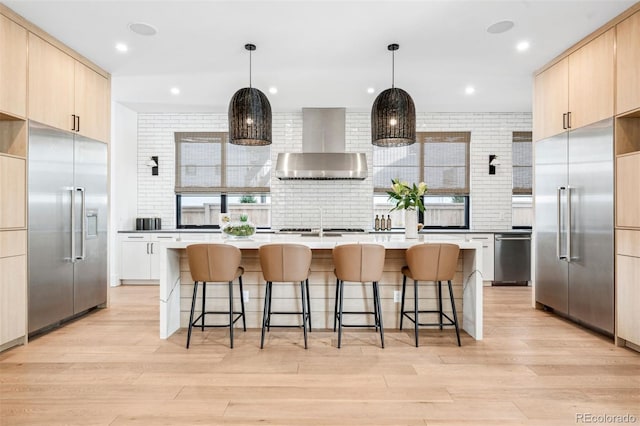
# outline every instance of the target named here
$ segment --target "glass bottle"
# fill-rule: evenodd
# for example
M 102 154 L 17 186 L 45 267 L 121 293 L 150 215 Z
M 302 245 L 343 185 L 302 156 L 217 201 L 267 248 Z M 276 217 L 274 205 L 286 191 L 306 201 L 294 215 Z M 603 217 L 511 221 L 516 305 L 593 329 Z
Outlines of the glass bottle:
M 382 231 L 386 230 L 386 221 L 384 217 L 384 215 L 383 214 L 380 220 L 380 230 Z
M 392 223 L 391 220 L 390 215 L 387 216 L 386 225 L 386 229 L 390 231 L 392 227 Z
M 375 231 L 379 231 L 380 229 L 380 220 L 378 215 L 377 214 L 375 218 L 374 229 Z

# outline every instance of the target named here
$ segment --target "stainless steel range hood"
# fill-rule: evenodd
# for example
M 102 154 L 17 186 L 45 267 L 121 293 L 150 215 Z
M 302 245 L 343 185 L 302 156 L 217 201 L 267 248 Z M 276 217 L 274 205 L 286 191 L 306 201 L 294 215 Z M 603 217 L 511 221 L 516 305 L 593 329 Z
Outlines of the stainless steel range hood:
M 282 153 L 278 154 L 276 166 L 276 177 L 282 180 L 364 180 L 367 176 L 367 168 L 366 155 L 362 153 L 345 153 L 345 108 L 303 108 L 303 153 Z

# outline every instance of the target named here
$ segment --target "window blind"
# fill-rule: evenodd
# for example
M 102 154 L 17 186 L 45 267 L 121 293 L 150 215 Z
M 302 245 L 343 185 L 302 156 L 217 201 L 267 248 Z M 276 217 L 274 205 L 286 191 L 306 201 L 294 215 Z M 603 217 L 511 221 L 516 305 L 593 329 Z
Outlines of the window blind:
M 513 132 L 512 141 L 513 187 L 513 194 L 532 194 L 532 132 Z
M 175 132 L 175 153 L 176 163 L 175 193 L 217 193 L 242 192 L 261 193 L 269 192 L 271 168 L 270 146 L 241 146 L 228 143 L 228 134 L 224 132 Z
M 417 132 L 417 143 L 409 146 L 388 148 L 373 147 L 373 169 L 374 191 L 378 193 L 383 193 L 389 190 L 392 178 L 398 178 L 409 183 L 424 181 L 428 187 L 428 195 L 440 194 L 455 195 L 469 195 L 469 154 L 470 132 Z

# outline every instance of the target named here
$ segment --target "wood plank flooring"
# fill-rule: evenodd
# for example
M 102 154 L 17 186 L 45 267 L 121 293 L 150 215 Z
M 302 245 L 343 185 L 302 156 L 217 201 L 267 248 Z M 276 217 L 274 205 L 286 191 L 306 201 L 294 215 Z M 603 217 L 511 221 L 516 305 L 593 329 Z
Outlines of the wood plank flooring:
M 311 332 L 308 350 L 304 351 L 301 330 L 271 329 L 264 350 L 259 350 L 260 330 L 236 331 L 235 349 L 229 349 L 227 329 L 194 330 L 190 350 L 185 350 L 186 332 L 180 332 L 165 341 L 158 338 L 158 288 L 150 286 L 123 286 L 111 290 L 112 306 L 31 341 L 28 345 L 0 353 L 0 425 L 345 425 L 578 425 L 576 414 L 607 415 L 632 415 L 640 424 L 640 354 L 624 348 L 615 347 L 611 341 L 567 321 L 530 307 L 531 289 L 519 287 L 485 288 L 485 341 L 475 341 L 463 333 L 462 348 L 456 347 L 454 331 L 422 330 L 420 348 L 413 347 L 411 332 L 388 329 L 385 333 L 386 349 L 380 349 L 378 335 L 372 330 L 345 329 L 342 349 L 337 350 L 335 333 L 325 330 Z

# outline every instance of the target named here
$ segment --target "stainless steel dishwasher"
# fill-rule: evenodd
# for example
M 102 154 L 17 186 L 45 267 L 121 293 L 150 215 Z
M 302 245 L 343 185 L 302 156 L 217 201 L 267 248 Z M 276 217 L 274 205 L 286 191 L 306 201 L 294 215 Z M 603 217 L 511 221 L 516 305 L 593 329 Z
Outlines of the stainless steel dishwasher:
M 505 233 L 503 234 L 495 234 L 495 257 L 494 263 L 495 273 L 493 285 L 527 285 L 531 278 L 531 236 L 527 233 Z

